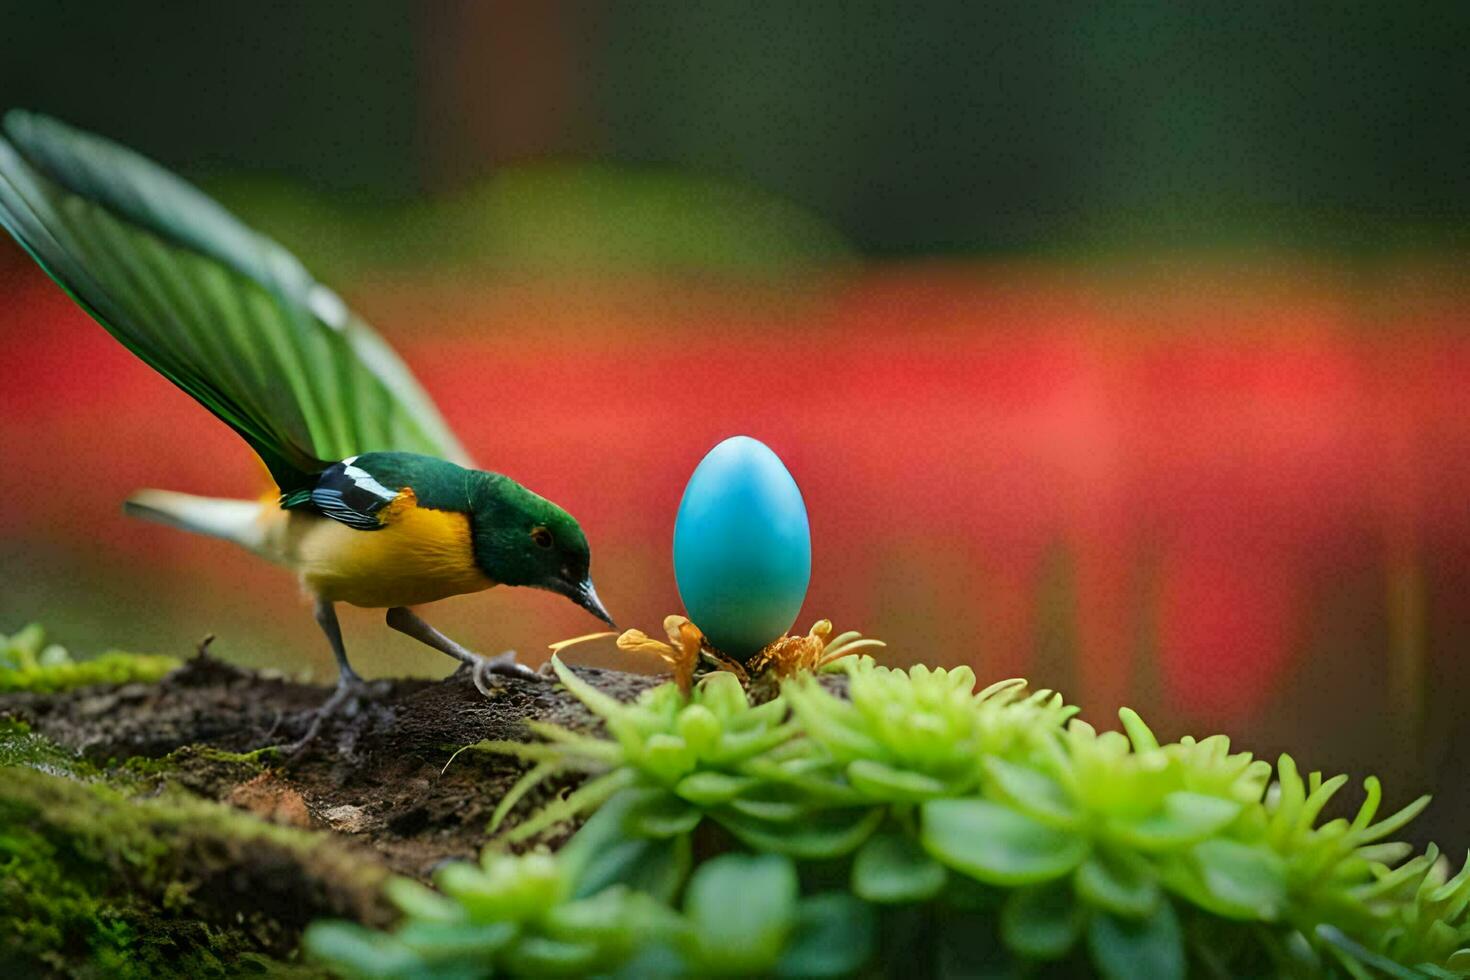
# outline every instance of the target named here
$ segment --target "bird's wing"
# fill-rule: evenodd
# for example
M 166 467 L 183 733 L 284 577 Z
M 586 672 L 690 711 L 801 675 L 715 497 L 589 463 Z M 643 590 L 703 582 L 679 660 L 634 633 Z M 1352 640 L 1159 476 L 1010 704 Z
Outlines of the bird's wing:
M 359 530 L 377 530 L 382 529 L 384 512 L 397 497 L 400 491 L 386 487 L 364 468 L 354 465 L 358 458 L 354 456 L 329 467 L 321 474 L 310 494 L 308 502 L 312 509 L 334 520 Z
M 42 116 L 13 110 L 4 117 L 0 151 L 0 222 L 62 288 L 119 341 L 238 432 L 264 460 L 283 492 L 308 488 L 327 463 L 370 450 L 406 450 L 467 463 L 466 454 L 425 393 L 390 347 L 281 245 L 247 227 L 192 185 L 123 146 Z

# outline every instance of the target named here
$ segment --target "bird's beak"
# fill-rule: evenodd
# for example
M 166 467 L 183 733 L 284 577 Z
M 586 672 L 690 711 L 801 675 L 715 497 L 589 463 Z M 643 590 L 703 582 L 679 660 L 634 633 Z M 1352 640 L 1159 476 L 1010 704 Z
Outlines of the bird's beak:
M 597 593 L 590 577 L 582 581 L 576 592 L 571 598 L 579 605 L 616 630 L 616 625 L 605 608 Z

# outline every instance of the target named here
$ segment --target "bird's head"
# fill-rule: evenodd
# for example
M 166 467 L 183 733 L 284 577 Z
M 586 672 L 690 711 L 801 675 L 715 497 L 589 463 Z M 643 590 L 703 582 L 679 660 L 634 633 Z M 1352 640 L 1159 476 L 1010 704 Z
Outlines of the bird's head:
M 538 588 L 564 595 L 611 626 L 613 622 L 597 595 L 590 576 L 590 548 L 578 522 L 562 508 L 502 475 L 485 473 L 471 492 L 473 549 L 476 562 L 489 578 L 500 584 Z

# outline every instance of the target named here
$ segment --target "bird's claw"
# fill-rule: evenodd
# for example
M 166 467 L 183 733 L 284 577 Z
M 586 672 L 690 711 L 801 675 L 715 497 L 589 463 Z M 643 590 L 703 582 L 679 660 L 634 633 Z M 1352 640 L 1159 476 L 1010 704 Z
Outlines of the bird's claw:
M 487 658 L 477 656 L 473 662 L 466 662 L 464 666 L 469 669 L 472 681 L 481 694 L 488 698 L 495 696 L 488 680 L 493 675 L 541 682 L 547 680 L 543 674 L 518 662 L 516 653 L 512 650 Z
M 367 703 L 382 698 L 392 686 L 386 681 L 367 682 L 356 674 L 342 676 L 330 696 L 313 714 L 312 721 L 305 734 L 298 740 L 277 748 L 288 757 L 297 757 L 318 738 L 326 721 L 331 717 L 339 716 L 350 719 L 356 717 Z

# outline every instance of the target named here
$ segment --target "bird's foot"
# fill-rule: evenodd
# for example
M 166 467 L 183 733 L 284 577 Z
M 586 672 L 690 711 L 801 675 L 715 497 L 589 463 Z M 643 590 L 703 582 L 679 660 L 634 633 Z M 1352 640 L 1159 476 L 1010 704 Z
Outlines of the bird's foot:
M 390 685 L 385 681 L 369 682 L 354 673 L 342 675 L 330 696 L 312 715 L 312 720 L 305 734 L 295 742 L 279 746 L 279 750 L 289 757 L 294 757 L 300 754 L 320 736 L 325 722 L 333 717 L 353 718 L 360 714 L 369 703 L 380 699 L 388 692 Z
M 489 678 L 493 676 L 511 677 L 534 681 L 544 681 L 549 679 L 546 675 L 518 662 L 516 652 L 511 649 L 493 657 L 485 657 L 475 654 L 468 654 L 473 658 L 462 661 L 461 671 L 467 671 L 480 693 L 487 697 L 494 697 Z

